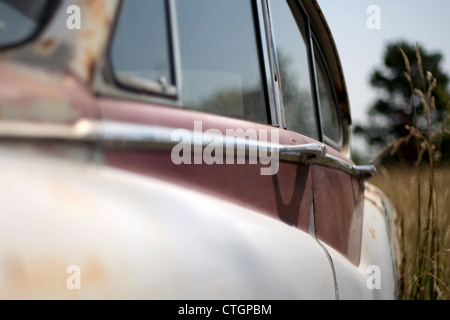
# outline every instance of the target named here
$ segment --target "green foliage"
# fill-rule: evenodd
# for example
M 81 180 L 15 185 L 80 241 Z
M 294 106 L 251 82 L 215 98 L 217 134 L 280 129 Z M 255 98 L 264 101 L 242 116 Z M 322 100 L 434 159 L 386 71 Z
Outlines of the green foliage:
M 402 275 L 400 279 L 400 289 L 401 297 L 405 299 L 444 299 L 448 296 L 449 286 L 448 255 L 448 247 L 445 243 L 445 236 L 447 229 L 443 222 L 448 214 L 444 204 L 448 195 L 448 177 L 442 177 L 437 167 L 448 147 L 450 131 L 450 103 L 444 89 L 432 72 L 425 69 L 425 64 L 418 45 L 415 51 L 415 63 L 411 63 L 407 53 L 403 49 L 399 48 L 406 70 L 403 74 L 410 91 L 410 98 L 403 101 L 404 107 L 412 109 L 405 117 L 403 124 L 406 133 L 384 147 L 377 158 L 390 151 L 391 156 L 398 156 L 415 164 L 416 172 L 414 179 L 416 185 L 415 197 L 418 201 L 415 213 L 415 237 L 408 245 L 413 247 L 413 252 L 404 252 L 403 260 L 409 267 Z M 402 247 L 406 249 L 405 236 L 405 217 L 403 213 L 400 217 L 400 223 L 402 231 Z M 404 88 L 400 84 L 390 87 L 385 83 L 385 89 L 391 93 Z M 406 159 L 410 154 L 406 154 L 404 150 L 415 151 L 415 158 Z M 378 110 L 387 107 L 381 103 L 376 103 Z M 441 80 L 448 84 L 448 78 L 441 74 Z M 445 182 L 443 186 L 438 181 L 443 178 Z M 374 73 L 374 79 L 379 79 L 378 75 Z M 443 188 L 445 197 L 439 196 L 442 192 Z M 435 67 L 434 63 L 430 64 L 430 68 Z M 437 55 L 431 55 L 431 60 Z M 393 101 L 394 105 L 400 101 Z M 427 170 L 425 175 L 423 169 Z M 407 264 L 407 255 L 409 260 Z
M 416 127 L 420 130 L 427 130 L 428 121 L 424 116 L 424 105 L 418 93 L 412 94 L 412 88 L 421 88 L 429 87 L 424 72 L 430 72 L 436 81 L 433 91 L 433 96 L 435 107 L 430 114 L 433 119 L 433 125 L 440 126 L 444 121 L 447 106 L 450 96 L 446 90 L 449 83 L 449 77 L 442 71 L 442 55 L 435 52 L 430 52 L 419 45 L 420 56 L 416 54 L 416 46 L 405 41 L 400 41 L 387 44 L 384 56 L 384 63 L 382 67 L 375 69 L 371 77 L 371 85 L 379 91 L 378 98 L 369 110 L 370 124 L 366 126 L 355 125 L 355 133 L 363 136 L 372 147 L 383 147 L 396 140 L 410 134 L 409 127 Z M 382 157 L 383 162 L 402 162 L 414 164 L 419 155 L 415 140 L 411 139 L 402 143 L 396 151 L 395 157 Z M 446 152 L 441 159 L 450 161 L 450 146 L 443 145 L 442 149 Z M 409 60 L 409 71 L 405 72 L 405 59 L 400 48 Z M 450 143 L 446 139 L 443 143 Z

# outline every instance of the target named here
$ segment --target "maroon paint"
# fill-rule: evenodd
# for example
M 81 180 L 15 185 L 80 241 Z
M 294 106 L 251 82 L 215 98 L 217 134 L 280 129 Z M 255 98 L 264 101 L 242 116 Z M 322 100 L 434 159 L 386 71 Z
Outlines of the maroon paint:
M 355 265 L 359 265 L 361 247 L 362 233 L 362 220 L 363 218 L 362 209 L 363 202 L 361 188 L 357 180 L 346 173 L 328 168 L 313 166 L 311 169 L 313 178 L 316 234 L 318 238 L 331 246 L 343 254 Z
M 343 172 L 319 166 L 308 166 L 296 163 L 282 162 L 276 176 L 260 176 L 261 165 L 178 165 L 172 164 L 169 151 L 105 150 L 105 158 L 108 165 L 168 181 L 209 194 L 254 210 L 297 227 L 305 232 L 309 231 L 312 186 L 314 185 L 314 198 L 317 237 L 342 253 L 356 266 L 359 262 L 362 229 L 361 192 L 359 183 L 349 175 Z M 203 131 L 212 128 L 221 130 L 224 135 L 226 129 L 274 129 L 279 131 L 280 144 L 293 145 L 317 142 L 309 138 L 293 132 L 277 129 L 269 126 L 172 107 L 152 105 L 135 102 L 101 99 L 99 102 L 103 119 L 108 120 L 194 130 L 194 121 L 202 121 Z M 347 160 L 342 154 L 330 148 L 329 153 L 343 160 Z

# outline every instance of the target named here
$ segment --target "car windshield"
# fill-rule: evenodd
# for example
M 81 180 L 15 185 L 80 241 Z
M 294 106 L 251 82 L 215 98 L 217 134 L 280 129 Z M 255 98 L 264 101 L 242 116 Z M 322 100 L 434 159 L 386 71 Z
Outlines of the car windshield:
M 0 0 L 0 47 L 4 47 L 18 44 L 30 38 L 38 31 L 53 8 L 58 1 L 46 0 Z

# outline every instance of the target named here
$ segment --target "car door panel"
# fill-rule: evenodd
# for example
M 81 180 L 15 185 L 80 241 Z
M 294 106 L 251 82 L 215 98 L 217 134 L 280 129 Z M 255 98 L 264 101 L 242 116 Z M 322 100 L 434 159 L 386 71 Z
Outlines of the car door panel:
M 111 148 L 106 149 L 105 160 L 109 165 L 156 177 L 202 191 L 256 210 L 297 227 L 302 230 L 307 231 L 309 226 L 311 178 L 309 166 L 303 164 L 281 161 L 276 175 L 260 175 L 261 164 L 249 164 L 248 160 L 243 164 L 226 164 L 225 154 L 223 164 L 183 164 L 177 165 L 172 162 L 170 150 L 163 152 L 154 149 L 124 148 Z M 126 101 L 119 102 L 106 99 L 99 100 L 103 121 L 107 121 L 145 124 L 149 127 L 157 126 L 172 129 L 194 130 L 194 122 L 201 121 L 203 131 L 210 129 L 217 129 L 224 133 L 231 129 L 253 130 L 258 129 L 279 131 L 279 143 L 289 145 L 312 141 L 300 135 L 271 127 L 213 115 L 203 114 L 198 112 L 160 106 L 151 106 L 141 103 Z
M 348 259 L 355 265 L 359 265 L 361 248 L 362 222 L 363 215 L 362 210 L 363 197 L 358 181 L 347 173 L 331 168 L 313 166 L 312 170 L 314 190 L 315 224 L 316 235 L 320 240 L 334 248 Z

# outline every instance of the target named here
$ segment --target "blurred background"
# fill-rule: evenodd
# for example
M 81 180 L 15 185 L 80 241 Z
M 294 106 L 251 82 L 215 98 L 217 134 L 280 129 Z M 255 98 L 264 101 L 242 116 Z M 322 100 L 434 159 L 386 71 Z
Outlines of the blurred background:
M 353 121 L 352 153 L 355 163 L 365 163 L 371 161 L 377 165 L 379 175 L 369 181 L 379 187 L 388 195 L 398 213 L 398 223 L 401 227 L 401 245 L 404 251 L 403 270 L 398 282 L 401 299 L 450 299 L 450 133 L 450 41 L 448 41 L 450 2 L 439 0 L 420 1 L 416 0 L 381 0 L 377 1 L 357 0 L 318 0 L 333 34 L 340 56 L 346 81 Z
M 442 59 L 439 65 L 441 69 L 446 75 L 450 75 L 450 42 L 447 35 L 450 30 L 450 20 L 448 16 L 450 9 L 450 2 L 439 0 L 420 1 L 416 0 L 375 0 L 317 0 L 328 22 L 338 49 L 342 63 L 349 95 L 354 125 L 369 125 L 372 120 L 368 112 L 380 95 L 380 91 L 371 84 L 371 78 L 375 70 L 384 67 L 384 55 L 389 44 L 405 41 L 414 46 L 418 42 L 427 52 L 442 54 Z M 380 149 L 379 145 L 368 148 L 366 139 L 361 136 L 353 136 L 352 147 L 366 160 L 372 159 Z M 380 12 L 380 29 L 369 29 L 368 24 L 373 23 L 373 11 L 367 12 L 371 5 L 379 6 Z

